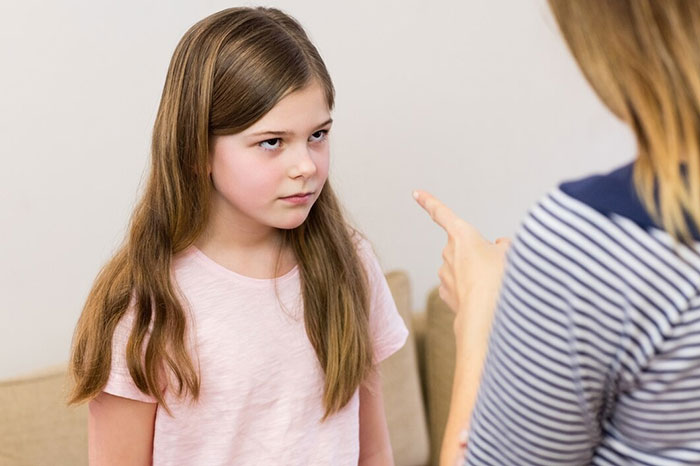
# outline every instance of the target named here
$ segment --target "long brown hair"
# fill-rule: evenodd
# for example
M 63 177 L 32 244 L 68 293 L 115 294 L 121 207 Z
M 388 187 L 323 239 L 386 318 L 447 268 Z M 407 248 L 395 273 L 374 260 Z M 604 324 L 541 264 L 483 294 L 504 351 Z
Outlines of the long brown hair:
M 200 377 L 185 344 L 187 328 L 186 314 L 171 277 L 171 258 L 192 244 L 202 232 L 208 218 L 211 186 L 208 170 L 210 136 L 238 133 L 255 123 L 289 93 L 303 88 L 315 80 L 324 88 L 329 110 L 334 104 L 334 87 L 320 55 L 296 20 L 278 10 L 262 8 L 231 8 L 212 15 L 195 24 L 181 39 L 171 60 L 153 132 L 151 170 L 144 193 L 133 214 L 128 235 L 123 245 L 99 274 L 88 297 L 75 332 L 70 369 L 75 381 L 70 403 L 81 402 L 95 397 L 107 383 L 111 364 L 112 339 L 116 326 L 131 305 L 136 315 L 126 349 L 127 366 L 135 384 L 143 393 L 153 396 L 167 409 L 162 391 L 164 376 L 174 394 L 199 398 Z M 324 405 L 327 416 L 345 406 L 371 369 L 373 357 L 368 325 L 368 289 L 366 273 L 357 254 L 354 240 L 331 186 L 327 182 L 304 224 L 282 235 L 295 254 L 301 274 L 306 330 L 325 375 Z
M 609 109 L 630 126 L 636 137 L 638 150 L 634 173 L 636 187 L 648 211 L 669 234 L 688 243 L 691 239 L 691 227 L 700 232 L 700 2 L 695 0 L 548 0 L 564 37 L 587 79 Z

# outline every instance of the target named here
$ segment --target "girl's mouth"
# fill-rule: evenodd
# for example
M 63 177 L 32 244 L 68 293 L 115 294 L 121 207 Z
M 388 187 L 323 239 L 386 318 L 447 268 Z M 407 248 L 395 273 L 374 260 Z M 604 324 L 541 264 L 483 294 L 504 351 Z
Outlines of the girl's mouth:
M 282 200 L 289 203 L 296 205 L 300 205 L 305 204 L 312 200 L 314 192 L 310 192 L 308 193 L 298 193 L 290 196 L 279 198 Z

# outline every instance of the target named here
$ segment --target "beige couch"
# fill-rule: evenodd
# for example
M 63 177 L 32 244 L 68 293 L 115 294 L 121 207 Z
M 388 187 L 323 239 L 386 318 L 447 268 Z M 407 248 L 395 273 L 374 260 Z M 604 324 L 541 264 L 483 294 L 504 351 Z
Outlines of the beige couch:
M 435 465 L 448 409 L 454 360 L 454 340 L 452 336 L 452 315 L 434 290 L 428 298 L 426 309 L 416 313 L 410 301 L 411 292 L 407 275 L 402 272 L 389 272 L 387 278 L 399 310 L 411 332 L 411 337 L 402 349 L 383 363 L 382 369 L 385 404 L 396 466 L 420 466 Z M 79 466 L 87 464 L 86 443 L 86 407 L 67 408 L 64 403 L 66 380 L 65 367 L 58 367 L 16 379 L 0 381 L 0 466 Z

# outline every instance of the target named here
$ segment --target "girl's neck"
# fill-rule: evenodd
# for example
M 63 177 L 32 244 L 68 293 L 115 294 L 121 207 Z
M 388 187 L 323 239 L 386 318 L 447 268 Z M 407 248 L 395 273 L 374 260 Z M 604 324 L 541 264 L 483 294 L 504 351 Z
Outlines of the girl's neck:
M 208 223 L 203 232 L 194 243 L 197 248 L 210 258 L 224 267 L 239 274 L 253 278 L 272 278 L 286 274 L 293 268 L 296 262 L 291 251 L 283 246 L 282 232 L 274 227 L 246 223 L 236 222 L 215 213 L 210 218 Z

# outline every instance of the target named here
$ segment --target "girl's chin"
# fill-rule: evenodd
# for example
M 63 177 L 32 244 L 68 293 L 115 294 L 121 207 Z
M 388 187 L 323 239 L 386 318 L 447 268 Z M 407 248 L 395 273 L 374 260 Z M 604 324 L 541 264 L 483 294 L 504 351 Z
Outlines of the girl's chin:
M 289 216 L 274 223 L 274 227 L 284 230 L 289 230 L 294 229 L 300 226 L 305 222 L 308 217 L 308 212 L 299 212 L 298 215 Z

